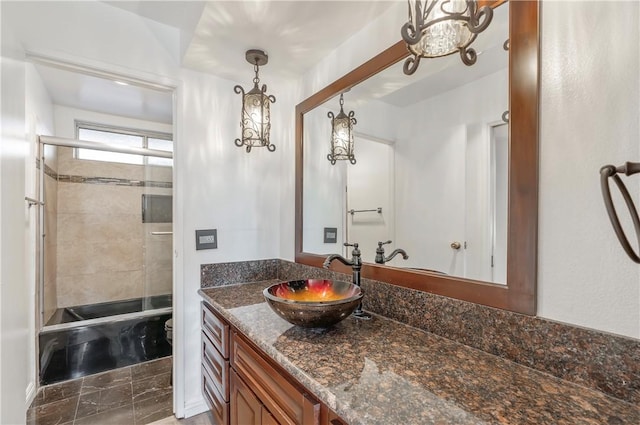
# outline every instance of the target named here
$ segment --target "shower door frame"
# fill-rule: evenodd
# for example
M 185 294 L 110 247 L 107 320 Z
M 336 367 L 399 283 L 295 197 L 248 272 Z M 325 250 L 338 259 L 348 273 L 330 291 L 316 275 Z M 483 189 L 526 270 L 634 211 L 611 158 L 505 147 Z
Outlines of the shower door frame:
M 133 147 L 111 145 L 103 143 L 57 137 L 53 136 L 38 136 L 38 157 L 40 162 L 39 179 L 39 199 L 41 200 L 39 204 L 39 239 L 38 280 L 39 326 L 39 332 L 45 328 L 44 311 L 44 264 L 45 230 L 44 226 L 45 216 L 44 190 L 45 166 L 44 145 L 60 147 L 79 148 L 118 153 L 130 154 L 168 158 L 173 159 L 173 154 L 172 152 Z

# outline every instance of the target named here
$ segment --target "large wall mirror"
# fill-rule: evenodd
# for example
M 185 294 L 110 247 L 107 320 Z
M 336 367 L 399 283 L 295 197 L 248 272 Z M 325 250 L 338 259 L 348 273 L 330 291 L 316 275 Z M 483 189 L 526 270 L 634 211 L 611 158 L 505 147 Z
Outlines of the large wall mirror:
M 535 314 L 537 237 L 538 71 L 538 1 L 495 2 L 493 22 L 472 44 L 479 54 L 476 65 L 466 67 L 457 55 L 423 61 L 413 76 L 404 75 L 401 62 L 408 54 L 404 42 L 399 42 L 298 105 L 296 111 L 296 262 L 320 267 L 327 253 L 351 254 L 342 242 L 358 242 L 365 262 L 364 277 L 527 314 Z M 353 110 L 358 123 L 354 126 L 355 162 L 337 160 L 333 165 L 327 158 L 330 149 L 331 123 L 328 113 L 339 114 L 341 94 L 346 114 Z M 384 245 L 386 256 L 399 247 L 410 257 L 397 256 L 383 265 L 375 263 L 377 243 L 393 241 Z

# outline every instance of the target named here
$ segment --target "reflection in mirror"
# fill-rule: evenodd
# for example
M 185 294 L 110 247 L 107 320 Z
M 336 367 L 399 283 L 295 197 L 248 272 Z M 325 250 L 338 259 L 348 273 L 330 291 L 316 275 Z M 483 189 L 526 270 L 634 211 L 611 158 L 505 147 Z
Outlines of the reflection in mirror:
M 327 113 L 339 111 L 339 94 L 304 115 L 303 202 L 303 251 L 318 254 L 339 253 L 349 256 L 342 242 L 359 242 L 364 262 L 374 263 L 378 242 L 393 241 L 384 246 L 387 256 L 398 247 L 404 249 L 410 257 L 405 261 L 400 254 L 386 264 L 396 267 L 435 271 L 449 275 L 506 284 L 506 258 L 508 167 L 508 127 L 501 117 L 508 108 L 508 52 L 502 47 L 508 36 L 508 3 L 496 8 L 492 24 L 474 43 L 479 56 L 475 66 L 464 66 L 456 55 L 426 61 L 411 79 L 404 75 L 401 61 L 345 92 L 343 109 L 355 112 L 358 122 L 355 128 L 355 165 L 342 160 L 333 165 L 326 159 L 330 148 L 331 126 Z M 336 243 L 325 243 L 325 228 L 337 228 Z

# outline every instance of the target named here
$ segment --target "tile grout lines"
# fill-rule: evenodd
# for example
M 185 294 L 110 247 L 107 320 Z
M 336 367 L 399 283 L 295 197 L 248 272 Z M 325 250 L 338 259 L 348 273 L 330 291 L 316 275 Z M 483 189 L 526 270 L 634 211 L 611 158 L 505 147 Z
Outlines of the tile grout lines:
M 115 421 L 119 424 L 123 424 L 123 420 L 131 424 L 143 425 L 164 418 L 157 415 L 172 416 L 172 396 L 173 389 L 171 383 L 172 357 L 160 359 L 135 365 L 40 388 L 36 399 L 30 408 L 27 417 L 30 425 L 48 425 L 53 423 L 76 424 L 92 423 L 96 421 Z M 77 396 L 74 406 L 68 406 L 65 412 L 65 401 L 70 401 Z M 123 413 L 128 419 L 119 418 Z M 143 417 L 144 412 L 150 412 Z

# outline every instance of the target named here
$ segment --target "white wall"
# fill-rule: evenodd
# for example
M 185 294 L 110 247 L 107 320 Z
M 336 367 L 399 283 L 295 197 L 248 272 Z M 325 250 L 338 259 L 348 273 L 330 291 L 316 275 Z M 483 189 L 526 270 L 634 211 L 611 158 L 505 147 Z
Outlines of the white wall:
M 283 152 L 292 149 L 294 104 L 286 86 L 270 85 L 270 89 L 278 98 L 272 109 L 272 128 L 271 141 L 277 146 L 274 153 L 257 147 L 249 153 L 233 144 L 240 133 L 239 123 L 240 97 L 232 91 L 235 82 L 183 69 L 180 76 L 183 83 L 181 103 L 178 114 L 179 133 L 178 138 L 183 144 L 175 165 L 179 171 L 177 189 L 183 206 L 184 282 L 184 330 L 185 405 L 189 408 L 202 400 L 200 385 L 200 333 L 199 310 L 200 264 L 280 257 L 281 169 L 293 167 L 293 163 L 283 163 Z M 218 249 L 199 251 L 195 250 L 195 230 L 216 228 L 218 232 Z
M 345 216 L 345 211 L 353 207 L 347 206 L 344 190 L 347 183 L 347 172 L 354 167 L 346 161 L 338 161 L 333 166 L 326 157 L 330 151 L 331 121 L 326 114 L 330 111 L 337 115 L 340 109 L 337 96 L 304 115 L 304 148 L 303 205 L 308 206 L 304 208 L 303 231 L 303 251 L 318 254 L 341 253 L 349 256 L 351 249 L 346 250 L 342 245 L 347 235 L 345 224 L 351 220 L 352 216 Z M 398 108 L 380 101 L 361 102 L 353 100 L 346 94 L 344 109 L 346 114 L 355 109 L 357 122 L 354 126 L 355 142 L 354 152 L 358 169 L 363 170 L 371 162 L 361 157 L 367 154 L 360 142 L 361 138 L 369 136 L 391 143 L 397 138 L 396 123 L 400 122 L 402 111 Z M 368 255 L 363 257 L 367 261 L 374 261 L 376 244 L 371 245 L 371 241 L 386 240 L 391 236 L 383 236 L 387 230 L 383 230 L 365 241 L 360 231 L 348 242 L 359 242 L 362 249 L 366 249 Z M 323 239 L 323 227 L 336 227 L 338 231 L 338 241 L 334 244 L 324 244 Z M 393 213 L 385 206 L 384 218 L 385 228 L 393 223 Z M 366 170 L 370 176 L 380 176 L 380 172 L 388 178 L 384 171 Z M 384 194 L 386 206 L 389 201 L 388 194 Z M 281 257 L 286 258 L 286 252 L 282 252 Z M 369 180 L 370 186 L 375 184 Z M 363 217 L 357 216 L 356 221 Z
M 640 113 L 639 74 L 640 26 L 639 5 L 635 2 L 545 1 L 541 8 L 542 39 L 541 52 L 541 122 L 538 287 L 538 313 L 542 317 L 633 337 L 640 338 L 640 268 L 625 256 L 617 241 L 605 212 L 599 189 L 599 168 L 606 164 L 640 160 L 638 123 Z M 395 7 L 339 47 L 305 75 L 301 85 L 301 100 L 332 82 L 400 39 L 398 23 L 405 19 L 406 11 L 404 3 L 399 10 Z M 637 195 L 639 182 L 637 176 L 629 178 L 632 193 Z
M 345 233 L 344 224 L 344 210 L 346 209 L 344 192 L 346 183 L 346 170 L 349 161 L 338 161 L 333 166 L 327 158 L 330 151 L 331 129 L 331 121 L 326 114 L 330 111 L 327 104 L 317 108 L 305 115 L 304 124 L 304 151 L 303 184 L 305 188 L 303 195 L 303 204 L 309 208 L 304 208 L 303 226 L 303 251 L 320 254 L 343 253 L 343 246 Z M 323 227 L 335 227 L 337 231 L 337 243 L 324 244 Z
M 540 197 L 538 312 L 543 317 L 640 338 L 640 266 L 626 257 L 614 234 L 605 210 L 599 186 L 599 168 L 607 164 L 621 165 L 625 161 L 640 161 L 640 69 L 639 65 L 640 35 L 640 15 L 638 2 L 609 2 L 554 2 L 543 3 L 541 105 Z M 636 175 L 626 179 L 630 192 L 637 197 L 640 186 L 640 177 Z M 623 204 L 619 203 L 619 215 L 629 217 Z
M 478 273 L 475 267 L 465 268 L 465 252 L 471 260 L 480 253 L 471 250 L 453 250 L 450 246 L 451 242 L 469 243 L 469 248 L 475 248 L 482 238 L 477 228 L 487 228 L 488 219 L 488 181 L 483 185 L 478 177 L 489 171 L 475 170 L 466 163 L 483 163 L 488 166 L 488 152 L 489 124 L 499 121 L 502 114 L 507 108 L 507 71 L 503 69 L 473 82 L 404 108 L 396 142 L 396 244 L 407 251 L 410 257 L 406 264 L 410 266 L 432 269 L 454 275 L 476 278 Z M 470 183 L 477 183 L 481 188 L 472 187 L 470 192 L 482 192 L 478 197 L 485 200 L 484 208 L 467 193 Z M 466 210 L 474 211 L 471 217 L 485 224 L 481 226 L 471 220 L 466 220 Z M 485 143 L 484 148 L 474 149 L 476 138 Z M 472 151 L 479 151 L 487 155 L 484 159 L 479 157 L 480 153 Z M 468 93 L 473 93 L 472 100 Z
M 42 81 L 32 64 L 25 64 L 25 133 L 29 148 L 29 153 L 25 163 L 25 195 L 35 199 L 39 199 L 36 163 L 38 152 L 38 135 L 53 135 L 53 114 L 52 103 Z M 39 323 L 39 305 L 37 305 L 36 290 L 38 284 L 39 274 L 37 270 L 39 252 L 37 248 L 39 233 L 37 207 L 34 206 L 28 210 L 29 218 L 27 222 L 26 253 L 26 266 L 29 295 L 28 297 L 30 318 L 29 329 L 29 378 L 27 399 L 35 396 L 38 376 L 35 360 L 37 356 L 36 345 L 36 330 Z
M 25 66 L 21 59 L 21 50 L 17 41 L 8 30 L 3 11 L 2 16 L 2 25 L 1 96 L 0 112 L 2 137 L 0 148 L 0 349 L 0 423 L 13 424 L 24 423 L 26 410 L 26 393 L 30 378 L 29 362 L 33 360 L 29 352 L 29 325 L 33 322 L 30 305 L 34 300 L 30 300 L 29 275 L 27 271 L 27 244 L 29 216 L 25 197 L 25 162 L 29 154 L 29 145 L 25 137 Z

